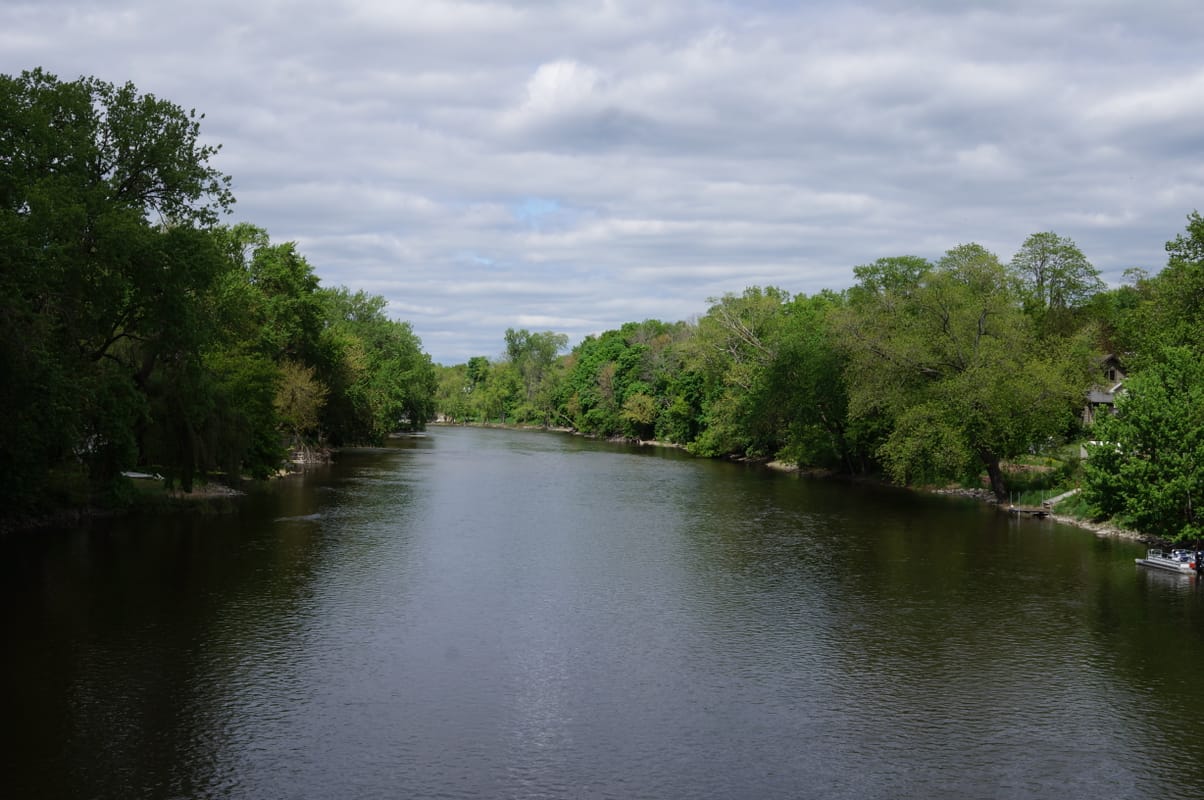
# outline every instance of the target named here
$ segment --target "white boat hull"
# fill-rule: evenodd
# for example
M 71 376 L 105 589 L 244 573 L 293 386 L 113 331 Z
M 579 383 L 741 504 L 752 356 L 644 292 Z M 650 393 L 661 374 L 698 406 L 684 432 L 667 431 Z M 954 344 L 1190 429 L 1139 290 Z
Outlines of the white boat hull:
M 1185 550 L 1175 550 L 1168 556 L 1160 550 L 1149 550 L 1146 557 L 1134 559 L 1137 565 L 1184 574 L 1195 574 L 1199 571 L 1195 554 Z

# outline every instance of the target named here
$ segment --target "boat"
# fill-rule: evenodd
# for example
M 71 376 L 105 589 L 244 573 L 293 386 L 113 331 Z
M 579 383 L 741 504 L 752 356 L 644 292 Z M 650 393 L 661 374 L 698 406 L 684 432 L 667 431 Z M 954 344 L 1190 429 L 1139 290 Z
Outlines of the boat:
M 1137 565 L 1160 569 L 1187 574 L 1194 574 L 1204 571 L 1204 559 L 1201 554 L 1187 549 L 1175 549 L 1168 554 L 1159 549 L 1149 549 L 1145 558 L 1134 559 Z

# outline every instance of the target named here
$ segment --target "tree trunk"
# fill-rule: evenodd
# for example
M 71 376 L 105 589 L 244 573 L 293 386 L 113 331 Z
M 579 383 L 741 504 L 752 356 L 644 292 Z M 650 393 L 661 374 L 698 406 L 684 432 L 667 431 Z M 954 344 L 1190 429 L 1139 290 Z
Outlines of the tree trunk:
M 992 452 L 982 451 L 979 455 L 987 470 L 991 490 L 999 503 L 1005 503 L 1008 499 L 1007 489 L 998 456 Z

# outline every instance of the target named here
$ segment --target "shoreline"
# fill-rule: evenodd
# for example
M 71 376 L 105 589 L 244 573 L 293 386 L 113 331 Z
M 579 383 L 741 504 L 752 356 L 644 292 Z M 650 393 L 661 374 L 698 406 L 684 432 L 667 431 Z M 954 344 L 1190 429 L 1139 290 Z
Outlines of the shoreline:
M 1046 518 L 1055 522 L 1089 531 L 1098 537 L 1105 537 L 1167 547 L 1173 544 L 1156 536 L 1124 528 L 1110 521 L 1094 521 L 1057 513 L 1052 508 Z M 841 477 L 831 470 L 819 468 L 804 469 L 795 464 L 772 459 L 723 458 L 733 463 L 759 464 L 770 470 L 820 479 L 835 479 Z M 994 506 L 998 509 L 1003 510 L 992 494 L 984 489 L 924 487 L 896 487 L 909 491 L 932 494 L 960 496 Z M 441 422 L 434 425 L 451 426 L 505 428 L 517 430 L 536 430 L 586 436 L 570 428 L 546 426 L 522 426 L 497 423 L 457 422 Z M 646 447 L 660 447 L 687 451 L 684 445 L 656 440 L 644 440 L 621 437 L 611 437 L 604 441 Z M 883 486 L 896 486 L 880 480 L 873 480 Z M 850 475 L 849 480 L 868 480 Z
M 1171 542 L 1152 535 L 1125 528 L 1110 521 L 1095 521 L 1058 513 L 1051 508 L 1046 518 L 1052 521 L 1086 530 L 1101 538 L 1106 537 L 1167 547 L 1172 546 Z M 915 492 L 951 496 L 960 496 L 1005 510 L 986 489 L 896 487 Z M 763 464 L 767 469 L 821 479 L 837 478 L 837 474 L 830 470 L 820 468 L 804 469 L 796 465 L 776 460 L 764 460 Z M 619 440 L 644 446 L 653 446 L 686 449 L 680 445 L 650 440 L 644 441 Z M 756 463 L 755 459 L 729 459 L 743 463 Z M 875 481 L 887 486 L 895 486 L 881 481 Z
M 30 517 L 0 519 L 0 535 L 4 535 L 79 524 L 85 521 L 163 507 L 185 508 L 206 501 L 234 499 L 245 496 L 248 492 L 216 482 L 197 483 L 190 493 L 179 489 L 160 489 L 156 492 L 145 486 L 147 482 L 160 482 L 162 477 L 132 473 L 129 477 L 135 486 L 143 485 L 138 491 L 144 499 L 125 508 L 111 509 L 97 507 L 65 508 Z M 737 458 L 721 458 L 729 462 L 761 466 L 769 470 L 816 479 L 836 479 L 863 480 L 912 492 L 963 497 L 1005 510 L 987 490 L 956 487 L 901 487 L 879 480 L 840 475 L 829 469 L 817 468 L 804 469 L 794 464 L 773 459 Z M 1046 519 L 1090 532 L 1098 536 L 1167 547 L 1173 544 L 1155 536 L 1124 528 L 1110 521 L 1094 521 L 1057 513 L 1051 508 Z M 549 432 L 594 438 L 568 427 L 523 425 L 496 423 L 437 421 L 429 424 L 435 427 L 474 427 Z M 323 449 L 320 459 L 313 457 L 316 453 L 301 453 L 268 480 L 272 480 L 304 472 L 306 467 L 329 462 L 333 450 Z M 647 440 L 612 437 L 603 440 L 611 443 L 689 451 L 684 445 L 652 439 Z

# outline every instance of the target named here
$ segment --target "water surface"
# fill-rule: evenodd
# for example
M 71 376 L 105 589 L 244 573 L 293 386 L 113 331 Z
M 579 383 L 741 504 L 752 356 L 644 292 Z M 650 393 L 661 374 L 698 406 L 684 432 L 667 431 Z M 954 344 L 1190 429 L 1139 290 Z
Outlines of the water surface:
M 87 529 L 0 539 L 0 634 L 4 640 L 3 795 L 7 797 L 502 798 L 1196 798 L 1204 796 L 1204 730 L 1193 697 L 1204 652 L 1204 609 L 1195 579 L 1135 569 L 1139 547 L 1048 522 L 1016 521 L 972 502 L 783 475 L 656 450 L 638 450 L 551 434 L 444 427 L 384 449 L 345 452 L 333 466 L 277 483 L 221 509 L 96 522 Z

